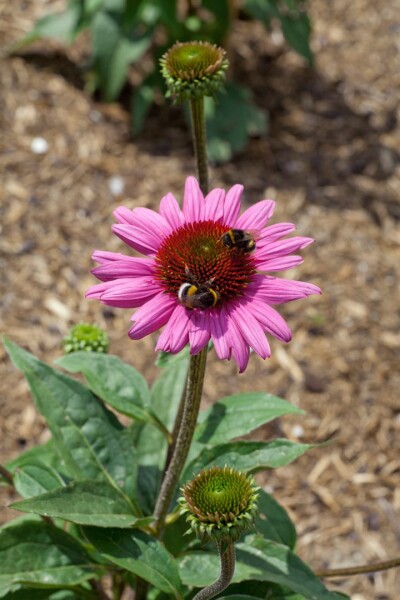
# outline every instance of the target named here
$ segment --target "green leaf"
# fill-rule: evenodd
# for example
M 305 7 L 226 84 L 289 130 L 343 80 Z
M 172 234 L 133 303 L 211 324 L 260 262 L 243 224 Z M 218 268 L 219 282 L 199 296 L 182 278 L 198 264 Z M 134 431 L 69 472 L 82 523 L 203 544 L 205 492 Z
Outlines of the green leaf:
M 303 562 L 285 546 L 276 543 L 255 535 L 246 539 L 246 543 L 237 543 L 237 562 L 233 582 L 240 582 L 249 579 L 277 583 L 287 587 L 294 592 L 302 594 L 309 600 L 338 600 L 336 594 L 330 592 Z M 205 552 L 192 552 L 184 555 L 178 562 L 181 578 L 184 585 L 203 587 L 209 585 L 219 577 L 219 560 L 216 554 Z
M 33 464 L 27 464 L 17 469 L 14 476 L 14 485 L 18 493 L 24 498 L 29 498 L 57 488 L 64 487 L 65 483 L 64 481 L 57 471 L 51 467 L 38 461 Z
M 161 482 L 166 455 L 167 445 L 165 437 L 153 427 L 145 425 L 139 434 L 136 446 L 138 454 L 139 467 L 138 476 L 138 493 L 143 510 L 147 513 L 152 513 L 157 493 Z M 171 363 L 171 365 L 164 369 L 161 375 L 154 383 L 152 387 L 152 408 L 154 412 L 167 427 L 172 430 L 177 410 L 185 387 L 189 356 L 184 356 L 179 361 Z
M 96 528 L 86 528 L 82 531 L 88 540 L 105 559 L 120 567 L 129 571 L 149 582 L 158 589 L 169 594 L 174 598 L 181 599 L 181 584 L 176 562 L 159 541 L 138 530 L 130 531 L 115 531 L 111 530 L 101 531 Z
M 52 467 L 58 471 L 63 464 L 55 446 L 53 438 L 48 441 L 44 444 L 35 446 L 22 453 L 14 459 L 8 462 L 5 466 L 9 471 L 13 472 L 18 468 L 30 464 L 38 462 L 45 463 L 48 467 Z
M 269 442 L 247 442 L 243 441 L 219 445 L 209 448 L 204 449 L 185 469 L 181 481 L 184 482 L 190 479 L 203 468 L 207 468 L 211 466 L 221 466 L 230 465 L 241 471 L 252 473 L 269 468 L 277 468 L 288 464 L 303 454 L 308 450 L 315 447 L 314 445 L 296 443 L 285 439 L 279 439 Z
M 55 38 L 67 44 L 71 44 L 79 30 L 79 22 L 81 15 L 81 7 L 77 4 L 70 4 L 66 10 L 62 12 L 47 15 L 35 23 L 33 30 L 18 43 L 19 48 L 36 40 L 42 38 Z
M 251 392 L 225 397 L 207 410 L 200 413 L 195 435 L 195 440 L 204 444 L 220 444 L 237 437 L 245 435 L 260 426 L 278 417 L 288 414 L 304 414 L 304 412 L 295 406 L 271 394 L 259 392 Z
M 260 21 L 267 27 L 269 27 L 271 18 L 275 17 L 279 17 L 279 12 L 278 8 L 274 3 L 269 0 L 244 0 L 243 10 L 253 18 Z
M 38 410 L 46 419 L 55 440 L 57 448 L 65 462 L 68 475 L 75 479 L 101 479 L 121 485 L 129 496 L 134 500 L 136 484 L 136 458 L 129 431 L 123 428 L 114 415 L 85 387 L 77 381 L 60 373 L 37 359 L 31 354 L 5 339 L 5 345 L 15 366 L 22 370 L 30 386 Z
M 106 101 L 115 100 L 119 95 L 126 81 L 127 77 L 128 68 L 130 64 L 135 62 L 144 54 L 151 44 L 151 36 L 152 32 L 146 32 L 146 35 L 134 41 L 126 38 L 121 38 L 118 43 L 110 59 L 108 76 L 107 81 L 103 86 Z
M 307 59 L 311 65 L 313 62 L 313 57 L 310 45 L 310 40 L 311 28 L 310 21 L 307 14 L 304 12 L 300 12 L 296 15 L 286 14 L 280 15 L 280 19 L 283 33 L 285 38 L 292 48 L 298 52 L 302 56 Z
M 255 529 L 266 538 L 283 544 L 294 550 L 297 538 L 295 528 L 286 511 L 271 495 L 260 489 L 258 502 L 259 508 L 259 512 L 255 524 Z
M 183 360 L 187 363 L 189 355 L 189 348 L 187 345 L 182 351 L 176 354 L 173 354 L 169 352 L 159 351 L 157 355 L 156 366 L 160 368 L 164 368 L 172 366 L 177 363 Z
M 19 501 L 12 504 L 13 508 L 20 511 L 38 514 L 51 517 L 58 517 L 71 522 L 84 525 L 95 525 L 99 527 L 115 527 L 122 528 L 132 526 L 143 526 L 152 521 L 148 518 L 137 519 L 133 512 L 130 504 L 117 489 L 104 482 L 92 481 L 83 481 L 74 483 L 30 499 Z
M 154 87 L 144 81 L 134 92 L 132 98 L 131 107 L 132 131 L 133 135 L 138 135 L 143 129 L 146 118 L 153 103 L 155 94 Z
M 205 113 L 208 138 L 208 149 L 210 158 L 217 163 L 225 162 L 233 156 L 244 149 L 248 142 L 249 136 L 256 136 L 265 135 L 267 128 L 267 121 L 266 114 L 253 103 L 251 91 L 247 88 L 229 82 L 226 86 L 226 93 L 220 92 L 215 102 L 212 98 L 205 98 Z
M 53 588 L 59 586 L 76 586 L 97 575 L 89 557 L 81 545 L 67 533 L 46 522 L 26 521 L 0 530 L 0 593 L 4 594 L 8 591 L 12 591 L 16 584 L 27 585 L 33 585 L 43 588 Z
M 154 419 L 148 408 L 150 401 L 150 391 L 144 378 L 135 368 L 123 362 L 116 356 L 91 352 L 75 352 L 61 357 L 54 362 L 69 372 L 83 374 L 90 390 L 117 411 L 139 421 L 150 422 Z

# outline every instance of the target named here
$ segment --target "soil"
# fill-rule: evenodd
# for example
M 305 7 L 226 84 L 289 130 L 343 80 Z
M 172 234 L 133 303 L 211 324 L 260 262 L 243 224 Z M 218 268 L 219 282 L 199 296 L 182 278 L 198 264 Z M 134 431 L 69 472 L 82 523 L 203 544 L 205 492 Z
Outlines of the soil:
M 212 168 L 212 185 L 226 188 L 237 182 L 244 183 L 246 205 L 269 196 L 278 202 L 273 222 L 295 221 L 299 235 L 313 236 L 317 242 L 304 252 L 305 262 L 288 276 L 320 284 L 324 295 L 281 307 L 293 333 L 293 340 L 287 347 L 272 340 L 272 358 L 265 363 L 253 355 L 246 373 L 238 377 L 235 365 L 210 357 L 205 388 L 205 404 L 237 391 L 266 390 L 299 405 L 307 415 L 284 418 L 255 432 L 254 440 L 282 436 L 306 442 L 331 441 L 284 468 L 259 479 L 291 513 L 299 534 L 298 552 L 315 570 L 383 561 L 400 554 L 400 372 L 400 319 L 399 296 L 400 262 L 400 136 L 398 94 L 400 87 L 400 20 L 397 0 L 382 3 L 366 0 L 309 1 L 313 28 L 314 69 L 286 47 L 278 30 L 268 37 L 258 24 L 236 23 L 230 41 L 230 55 L 236 80 L 252 87 L 256 103 L 269 114 L 269 134 L 251 141 L 245 151 L 228 164 Z M 130 311 L 110 309 L 84 299 L 84 290 L 93 283 L 90 255 L 94 248 L 124 252 L 123 244 L 111 235 L 112 212 L 118 205 L 155 207 L 168 190 L 181 199 L 184 177 L 195 172 L 191 144 L 180 110 L 166 105 L 153 109 L 143 133 L 134 140 L 130 134 L 130 117 L 123 103 L 105 105 L 87 95 L 80 69 L 88 46 L 85 38 L 67 50 L 53 42 L 39 42 L 15 56 L 4 58 L 0 71 L 2 128 L 1 183 L 1 331 L 48 362 L 60 354 L 60 342 L 72 324 L 82 320 L 94 321 L 108 329 L 112 350 L 154 379 L 154 335 L 137 343 L 127 339 Z M 1 461 L 48 437 L 46 427 L 32 405 L 27 386 L 1 349 Z M 5 47 L 30 30 L 35 19 L 64 3 L 44 0 L 0 0 L 0 35 Z M 329 586 L 350 593 L 352 600 L 399 600 L 399 568 L 385 572 L 330 581 Z M 40 155 L 32 152 L 32 140 L 44 137 L 49 149 Z M 112 192 L 112 177 L 122 177 L 124 192 L 114 196 Z M 6 505 L 14 496 L 3 488 L 2 499 Z M 13 510 L 3 509 L 2 520 L 17 515 Z

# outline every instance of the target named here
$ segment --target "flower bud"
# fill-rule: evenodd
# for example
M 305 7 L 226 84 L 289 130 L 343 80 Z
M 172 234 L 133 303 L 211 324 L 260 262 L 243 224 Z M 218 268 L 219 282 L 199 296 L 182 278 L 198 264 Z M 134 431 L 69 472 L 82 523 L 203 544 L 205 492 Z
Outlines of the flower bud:
M 108 335 L 98 326 L 85 323 L 81 323 L 72 327 L 67 335 L 63 340 L 62 344 L 64 353 L 66 354 L 79 351 L 89 351 L 101 353 L 108 353 L 109 342 Z
M 225 80 L 225 72 L 228 67 L 225 50 L 208 42 L 195 41 L 183 43 L 177 42 L 164 54 L 160 61 L 162 74 L 166 81 L 168 89 L 167 95 L 172 97 L 178 102 L 182 102 L 188 99 L 199 98 L 206 96 L 215 96 L 216 92 L 220 90 Z
M 218 542 L 234 542 L 252 525 L 257 511 L 258 488 L 255 483 L 253 477 L 229 467 L 213 467 L 203 470 L 182 488 L 183 497 L 179 499 L 182 514 L 187 513 L 187 520 L 195 534 L 204 541 L 212 539 Z

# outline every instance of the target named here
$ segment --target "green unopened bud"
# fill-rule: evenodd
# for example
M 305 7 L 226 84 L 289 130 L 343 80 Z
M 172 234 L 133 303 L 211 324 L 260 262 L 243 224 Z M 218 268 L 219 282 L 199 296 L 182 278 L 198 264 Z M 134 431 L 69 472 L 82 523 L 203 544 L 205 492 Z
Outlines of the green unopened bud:
M 162 74 L 166 81 L 168 89 L 168 96 L 172 96 L 176 101 L 181 102 L 193 98 L 200 98 L 206 96 L 215 96 L 216 92 L 220 90 L 225 80 L 225 72 L 228 67 L 225 50 L 208 42 L 195 41 L 183 43 L 177 42 L 164 54 L 160 61 Z
M 255 483 L 253 477 L 229 467 L 213 467 L 202 470 L 196 477 L 182 488 L 183 497 L 179 499 L 182 513 L 187 513 L 187 519 L 193 531 L 204 541 L 212 539 L 218 542 L 235 542 L 253 523 L 257 510 L 258 488 Z
M 101 353 L 108 353 L 109 342 L 108 335 L 98 326 L 85 323 L 81 323 L 72 327 L 67 335 L 63 340 L 63 349 L 65 354 L 80 351 L 89 351 Z

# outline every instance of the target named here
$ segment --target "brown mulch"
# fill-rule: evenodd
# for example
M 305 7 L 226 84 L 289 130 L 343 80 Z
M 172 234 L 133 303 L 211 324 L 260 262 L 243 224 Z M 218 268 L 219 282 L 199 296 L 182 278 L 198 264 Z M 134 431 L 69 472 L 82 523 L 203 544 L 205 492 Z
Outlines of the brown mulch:
M 229 164 L 212 170 L 212 184 L 225 187 L 239 181 L 245 185 L 247 204 L 268 196 L 277 199 L 275 221 L 295 221 L 299 235 L 310 235 L 318 241 L 304 252 L 305 263 L 289 275 L 316 283 L 323 288 L 323 296 L 281 307 L 295 335 L 288 346 L 272 342 L 273 357 L 266 363 L 253 356 L 245 374 L 238 377 L 235 365 L 210 358 L 205 389 L 206 403 L 236 391 L 269 390 L 306 409 L 307 416 L 285 418 L 256 432 L 255 439 L 282 436 L 308 442 L 331 441 L 290 465 L 260 479 L 290 512 L 299 532 L 298 553 L 316 569 L 376 562 L 400 555 L 400 405 L 399 398 L 400 320 L 399 297 L 400 263 L 400 137 L 398 95 L 400 84 L 399 56 L 400 20 L 397 0 L 388 0 L 383 6 L 371 0 L 310 1 L 316 64 L 313 70 L 285 47 L 278 32 L 266 37 L 263 28 L 245 23 L 237 24 L 230 42 L 236 78 L 253 87 L 257 104 L 269 111 L 270 131 L 265 138 L 252 140 L 245 152 Z M 72 324 L 81 320 L 94 320 L 108 329 L 112 349 L 151 378 L 157 373 L 152 361 L 155 336 L 133 343 L 126 338 L 130 311 L 111 310 L 83 299 L 84 290 L 92 283 L 90 254 L 94 248 L 124 251 L 121 243 L 111 236 L 112 212 L 118 205 L 157 207 L 160 197 L 170 190 L 180 198 L 185 177 L 194 171 L 191 145 L 179 110 L 163 106 L 152 112 L 143 135 L 132 141 L 128 114 L 122 105 L 97 103 L 86 94 L 77 65 L 82 59 L 84 42 L 66 51 L 54 44 L 40 43 L 16 57 L 4 59 L 0 72 L 1 145 L 0 168 L 2 173 L 0 259 L 2 269 L 0 330 L 48 362 L 60 354 L 60 341 Z M 1 462 L 48 436 L 47 431 L 32 405 L 27 386 L 1 349 L 0 450 Z M 353 600 L 398 600 L 400 572 L 396 570 L 329 582 L 330 586 L 350 593 Z M 35 18 L 63 2 L 0 1 L 0 39 L 7 45 L 29 30 Z M 46 139 L 49 148 L 43 155 L 31 152 L 32 139 L 39 137 Z M 110 192 L 110 177 L 122 177 L 125 191 L 117 197 Z M 8 504 L 11 496 L 3 491 L 2 499 Z M 4 519 L 17 515 L 7 508 Z

